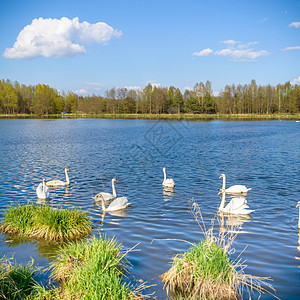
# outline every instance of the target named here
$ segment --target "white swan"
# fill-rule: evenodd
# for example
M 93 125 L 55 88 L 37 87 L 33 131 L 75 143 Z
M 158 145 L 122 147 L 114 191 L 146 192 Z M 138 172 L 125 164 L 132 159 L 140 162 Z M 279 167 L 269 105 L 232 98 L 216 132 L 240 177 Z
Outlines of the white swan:
M 65 172 L 66 182 L 59 180 L 53 180 L 46 182 L 46 185 L 50 187 L 57 187 L 69 185 L 70 181 L 69 180 L 68 171 L 70 171 L 70 169 L 69 168 L 65 168 Z
M 163 167 L 164 179 L 162 184 L 164 187 L 168 187 L 173 188 L 175 185 L 175 183 L 173 179 L 167 179 L 166 176 L 166 169 L 167 168 Z
M 104 192 L 98 193 L 96 196 L 92 197 L 96 202 L 101 201 L 102 197 L 104 201 L 110 201 L 116 198 L 117 197 L 115 187 L 114 182 L 118 182 L 119 181 L 115 178 L 113 178 L 111 182 L 112 186 L 112 190 L 113 194 L 108 193 Z
M 105 212 L 112 212 L 122 210 L 127 208 L 131 203 L 128 203 L 127 197 L 121 197 L 117 198 L 110 203 L 108 207 L 105 207 L 105 202 L 102 196 L 103 195 L 99 195 L 100 200 L 101 198 L 102 207 L 102 211 Z
M 48 186 L 46 185 L 45 180 L 44 178 L 43 181 L 43 182 L 39 184 L 36 190 L 37 197 L 40 199 L 46 199 L 50 197 L 50 190 Z
M 299 214 L 298 225 L 298 229 L 300 229 L 300 202 L 299 200 L 296 206 L 297 207 L 299 207 Z M 300 238 L 299 239 L 300 241 Z
M 226 178 L 225 174 L 221 174 L 219 178 L 223 177 L 223 182 L 222 189 L 224 189 L 226 193 L 237 194 L 244 194 L 251 190 L 251 188 L 248 189 L 245 185 L 234 185 L 226 189 L 225 187 L 226 185 Z
M 225 195 L 226 193 L 224 189 L 221 189 L 218 194 L 222 193 L 222 199 L 221 203 L 219 207 L 219 211 L 222 212 L 230 214 L 245 215 L 247 215 L 254 211 L 255 210 L 248 210 L 249 207 L 245 198 L 243 197 L 236 198 L 232 198 L 230 202 L 225 206 Z

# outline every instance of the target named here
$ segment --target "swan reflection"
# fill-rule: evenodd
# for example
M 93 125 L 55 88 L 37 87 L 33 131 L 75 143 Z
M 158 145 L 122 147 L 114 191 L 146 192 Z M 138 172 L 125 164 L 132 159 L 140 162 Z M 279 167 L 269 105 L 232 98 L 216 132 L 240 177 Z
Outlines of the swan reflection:
M 174 192 L 174 188 L 168 187 L 164 187 L 163 190 L 163 195 L 164 201 L 168 201 L 172 199 L 170 198 L 173 198 L 175 194 Z
M 250 215 L 235 215 L 219 212 L 220 220 L 220 230 L 235 233 L 233 232 L 240 233 L 244 233 L 247 231 L 241 231 L 242 227 L 242 226 L 245 222 L 249 222 L 252 219 Z

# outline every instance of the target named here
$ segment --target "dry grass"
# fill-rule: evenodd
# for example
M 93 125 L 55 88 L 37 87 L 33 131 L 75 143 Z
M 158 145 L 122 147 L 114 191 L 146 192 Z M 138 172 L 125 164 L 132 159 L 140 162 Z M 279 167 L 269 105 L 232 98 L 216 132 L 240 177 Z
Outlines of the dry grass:
M 168 294 L 173 299 L 242 299 L 245 294 L 249 294 L 250 299 L 253 292 L 257 292 L 258 294 L 269 293 L 275 297 L 272 293 L 276 290 L 267 282 L 270 278 L 255 277 L 244 272 L 246 267 L 245 263 L 239 256 L 234 260 L 230 260 L 230 254 L 233 250 L 232 245 L 239 231 L 238 226 L 231 226 L 224 229 L 221 225 L 219 232 L 215 235 L 213 227 L 206 230 L 200 209 L 195 201 L 193 200 L 190 207 L 194 217 L 201 229 L 204 235 L 204 240 L 200 243 L 192 247 L 185 253 L 178 255 L 173 258 L 172 266 L 167 272 L 162 275 L 162 280 Z

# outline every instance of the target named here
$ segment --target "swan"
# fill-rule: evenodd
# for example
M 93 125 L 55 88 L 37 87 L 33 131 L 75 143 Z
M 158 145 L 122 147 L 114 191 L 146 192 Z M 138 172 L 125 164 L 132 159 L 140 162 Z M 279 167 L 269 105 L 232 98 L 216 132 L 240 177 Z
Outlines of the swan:
M 300 229 L 300 202 L 299 200 L 296 206 L 297 207 L 299 207 L 299 214 L 298 225 L 298 229 Z M 300 241 L 300 238 L 299 239 Z
M 95 197 L 91 197 L 97 202 L 97 201 L 101 201 L 101 197 L 102 197 L 104 201 L 110 201 L 116 198 L 117 197 L 115 187 L 114 182 L 118 182 L 119 181 L 115 178 L 113 178 L 111 182 L 112 184 L 112 188 L 113 194 L 108 193 L 104 192 L 98 193 Z
M 65 168 L 65 172 L 66 182 L 59 180 L 53 180 L 46 182 L 46 185 L 50 187 L 57 187 L 69 185 L 70 181 L 69 180 L 68 171 L 70 171 L 70 169 L 69 168 Z
M 50 197 L 50 190 L 48 186 L 46 185 L 45 180 L 44 178 L 43 181 L 43 182 L 39 184 L 36 190 L 37 197 L 40 199 L 46 199 Z
M 231 199 L 231 201 L 225 206 L 225 196 L 226 192 L 225 189 L 221 189 L 218 194 L 222 193 L 222 199 L 221 203 L 219 207 L 219 211 L 222 212 L 230 214 L 245 215 L 247 215 L 254 211 L 255 210 L 248 210 L 249 207 L 245 198 L 243 197 L 236 198 L 236 197 Z
M 247 193 L 251 188 L 248 189 L 245 185 L 234 185 L 226 189 L 225 187 L 226 183 L 226 178 L 225 174 L 221 174 L 219 178 L 223 177 L 223 182 L 222 189 L 224 189 L 226 193 L 236 194 L 240 194 Z
M 122 210 L 127 208 L 131 203 L 128 203 L 127 197 L 121 197 L 117 198 L 110 203 L 108 207 L 105 207 L 104 199 L 100 193 L 99 196 L 100 200 L 101 198 L 102 207 L 102 211 L 105 212 L 112 212 Z
M 175 183 L 173 179 L 167 179 L 166 176 L 166 169 L 164 166 L 163 171 L 164 175 L 164 179 L 162 185 L 165 187 L 173 188 L 175 185 Z

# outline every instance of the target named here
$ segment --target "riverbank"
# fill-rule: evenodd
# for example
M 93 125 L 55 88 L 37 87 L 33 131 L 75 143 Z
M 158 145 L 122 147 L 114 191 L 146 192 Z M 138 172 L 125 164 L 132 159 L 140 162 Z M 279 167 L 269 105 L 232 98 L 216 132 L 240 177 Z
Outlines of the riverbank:
M 130 119 L 163 120 L 215 120 L 213 119 L 220 120 L 300 120 L 300 113 L 296 114 L 264 114 L 260 115 L 256 114 L 183 114 L 185 113 L 179 114 L 95 114 L 73 113 L 67 113 L 65 114 L 51 114 L 47 115 L 25 114 L 0 114 L 0 118 L 4 119 L 21 118 L 82 118 L 90 118 L 113 119 Z

